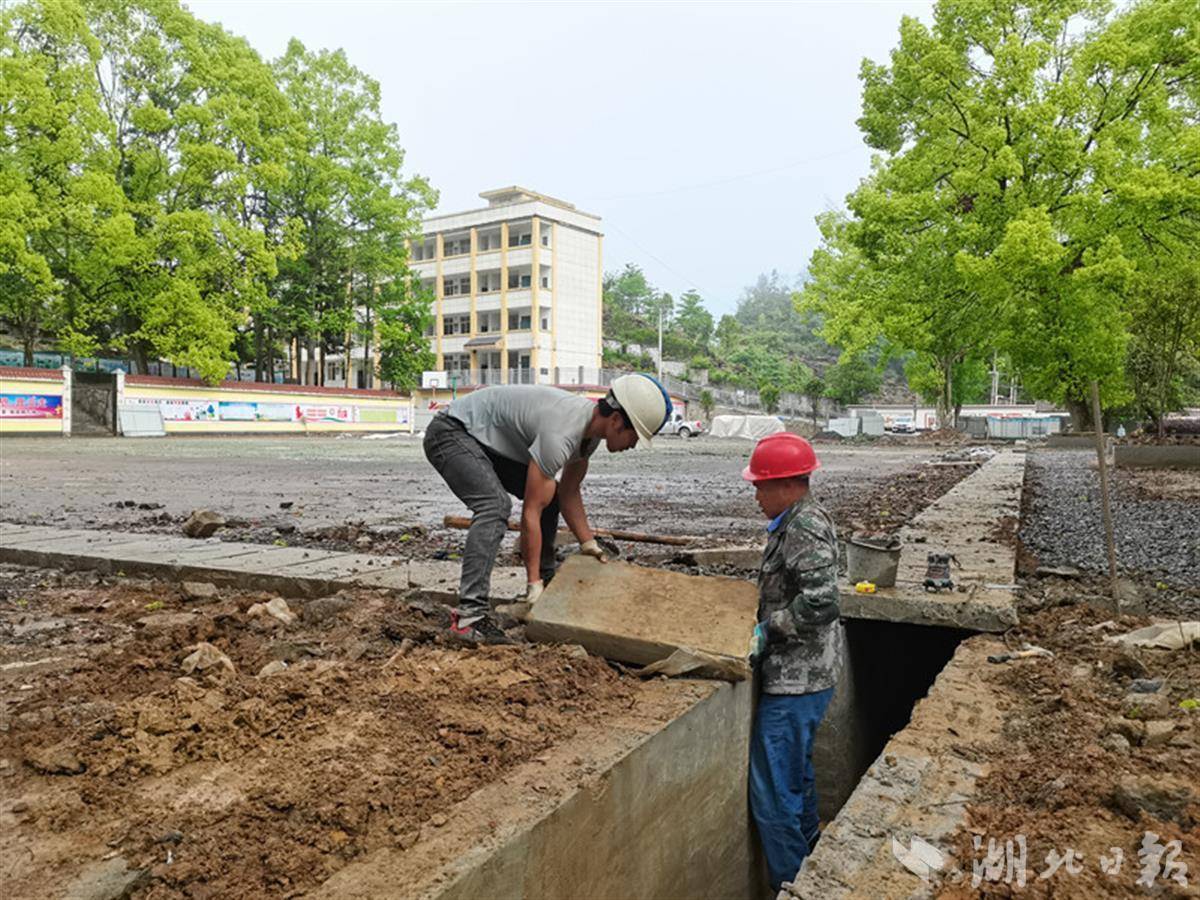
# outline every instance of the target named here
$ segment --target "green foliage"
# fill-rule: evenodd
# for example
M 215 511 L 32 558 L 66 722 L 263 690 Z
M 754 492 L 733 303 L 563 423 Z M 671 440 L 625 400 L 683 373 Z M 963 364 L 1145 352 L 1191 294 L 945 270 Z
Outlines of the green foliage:
M 354 325 L 355 305 L 371 307 L 379 295 L 394 303 L 427 303 L 411 292 L 377 291 L 380 284 L 406 277 L 404 238 L 414 233 L 433 195 L 421 179 L 401 180 L 402 155 L 394 128 L 378 120 L 378 85 L 354 70 L 339 53 L 310 56 L 294 44 L 274 73 L 244 41 L 192 16 L 177 0 L 28 0 L 0 7 L 0 316 L 20 334 L 27 356 L 44 336 L 69 353 L 128 352 L 142 371 L 153 358 L 196 369 L 213 382 L 225 377 L 234 358 L 246 358 L 251 328 L 261 348 L 264 332 L 298 335 L 337 345 Z M 392 322 L 416 317 L 420 310 L 392 310 Z
M 781 392 L 778 384 L 768 382 L 760 385 L 759 390 L 759 395 L 760 401 L 765 411 L 769 414 L 773 414 L 777 412 L 779 405 L 779 401 Z
M 1177 264 L 1141 272 L 1137 276 L 1132 294 L 1134 299 L 1133 326 L 1126 365 L 1137 409 L 1161 428 L 1165 414 L 1200 399 L 1200 290 L 1200 261 L 1181 261 Z
M 703 389 L 700 394 L 699 401 L 701 407 L 707 419 L 711 419 L 713 411 L 715 407 L 715 398 L 709 389 Z
M 867 395 L 879 389 L 882 379 L 878 370 L 861 354 L 851 354 L 826 371 L 824 376 L 826 396 L 843 405 L 857 404 Z
M 801 305 L 825 316 L 825 337 L 852 351 L 875 347 L 915 353 L 914 372 L 928 390 L 932 374 L 943 416 L 956 403 L 955 374 L 998 351 L 1010 358 L 1030 391 L 1039 396 L 1080 405 L 1093 378 L 1100 381 L 1106 403 L 1120 402 L 1128 395 L 1123 367 L 1133 314 L 1127 299 L 1137 270 L 1154 270 L 1166 259 L 1196 259 L 1200 230 L 1200 192 L 1196 188 L 1200 135 L 1197 115 L 1200 27 L 1194 0 L 1145 0 L 1117 10 L 1090 0 L 1039 0 L 981 5 L 970 0 L 939 0 L 931 27 L 906 17 L 888 64 L 862 63 L 863 113 L 859 121 L 868 144 L 880 152 L 869 177 L 847 199 L 848 212 L 819 218 L 824 243 L 813 256 Z

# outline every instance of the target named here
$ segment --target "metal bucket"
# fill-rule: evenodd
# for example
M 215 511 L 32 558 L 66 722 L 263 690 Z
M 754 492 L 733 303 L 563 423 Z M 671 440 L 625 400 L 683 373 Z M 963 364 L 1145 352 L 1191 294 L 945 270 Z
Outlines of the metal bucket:
M 874 535 L 855 533 L 847 544 L 847 576 L 852 585 L 862 581 L 870 581 L 878 587 L 894 587 L 901 551 L 901 542 L 898 535 Z

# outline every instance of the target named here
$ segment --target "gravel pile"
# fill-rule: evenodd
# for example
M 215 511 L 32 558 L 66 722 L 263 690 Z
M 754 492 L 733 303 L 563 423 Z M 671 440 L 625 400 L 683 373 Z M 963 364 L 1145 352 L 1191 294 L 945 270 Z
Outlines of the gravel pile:
M 1073 566 L 1086 571 L 1107 572 L 1098 470 L 1094 454 L 1078 451 L 1037 450 L 1029 455 L 1026 479 L 1027 504 L 1019 537 L 1044 566 Z M 1131 476 L 1119 470 L 1112 472 L 1114 530 L 1118 565 L 1121 572 L 1142 581 L 1149 579 L 1177 589 L 1190 590 L 1200 586 L 1200 502 L 1181 490 L 1178 500 L 1170 496 L 1150 496 L 1136 488 Z

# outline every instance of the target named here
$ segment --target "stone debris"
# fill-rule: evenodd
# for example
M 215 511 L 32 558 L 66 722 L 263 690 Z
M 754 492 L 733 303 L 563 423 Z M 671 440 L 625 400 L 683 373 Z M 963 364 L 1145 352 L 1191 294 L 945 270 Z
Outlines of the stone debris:
M 42 774 L 53 775 L 77 775 L 83 773 L 86 767 L 76 754 L 74 749 L 65 742 L 61 742 L 50 746 L 28 749 L 25 754 L 25 761 L 33 768 Z
M 286 625 L 290 625 L 296 622 L 297 617 L 290 609 L 286 601 L 281 598 L 277 597 L 266 603 L 256 603 L 247 610 L 247 616 L 251 618 L 266 616 L 273 618 Z
M 150 875 L 149 870 L 129 868 L 127 861 L 120 856 L 90 864 L 67 888 L 63 896 L 67 900 L 121 900 L 128 897 L 148 880 Z
M 189 537 L 196 538 L 206 538 L 212 536 L 220 528 L 227 524 L 224 517 L 210 510 L 195 510 L 189 517 L 182 527 L 183 533 Z
M 1191 826 L 1191 816 L 1187 814 L 1187 808 L 1200 800 L 1193 787 L 1170 777 L 1125 776 L 1118 781 L 1109 799 L 1110 805 L 1135 821 L 1139 820 L 1139 813 L 1143 811 L 1164 821 L 1174 821 L 1186 828 Z
M 257 674 L 257 677 L 264 678 L 279 674 L 287 670 L 288 664 L 282 660 L 273 660 L 262 667 Z
M 184 581 L 181 585 L 181 587 L 185 600 L 202 602 L 216 599 L 218 595 L 218 590 L 215 585 L 207 582 L 198 582 Z
M 236 675 L 236 668 L 230 658 L 213 645 L 206 642 L 200 642 L 193 647 L 191 653 L 181 662 L 181 668 L 184 673 L 189 675 L 195 672 L 204 672 L 215 669 L 220 673 Z

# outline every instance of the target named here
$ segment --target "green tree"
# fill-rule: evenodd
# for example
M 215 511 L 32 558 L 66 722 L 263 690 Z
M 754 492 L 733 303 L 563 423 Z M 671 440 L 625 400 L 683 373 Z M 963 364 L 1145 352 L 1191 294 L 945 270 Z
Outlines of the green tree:
M 705 389 L 700 392 L 699 402 L 707 420 L 711 420 L 713 411 L 715 407 L 715 400 L 711 390 Z
M 778 384 L 772 383 L 763 383 L 759 388 L 759 397 L 765 411 L 769 414 L 775 414 L 779 408 L 780 390 Z
M 814 374 L 806 380 L 802 388 L 802 394 L 809 402 L 812 420 L 814 428 L 818 427 L 819 408 L 821 399 L 825 396 L 826 386 L 824 380 Z
M 1081 406 L 1091 379 L 1099 379 L 1109 402 L 1123 397 L 1125 381 L 1122 365 L 1129 321 L 1124 293 L 1135 267 L 1159 253 L 1194 257 L 1200 228 L 1200 194 L 1196 190 L 1198 30 L 1195 0 L 1145 0 L 1118 11 L 1089 0 L 1036 0 L 983 5 L 967 0 L 939 0 L 931 27 L 905 17 L 888 65 L 863 62 L 863 130 L 868 144 L 880 152 L 871 175 L 847 200 L 849 214 L 822 217 L 823 246 L 814 256 L 803 304 L 826 315 L 826 333 L 849 350 L 864 349 L 883 339 L 887 350 L 912 350 L 941 380 L 938 409 L 944 414 L 953 406 L 955 369 L 970 358 L 987 359 L 995 348 L 1011 357 L 1034 394 Z
M 371 341 L 378 324 L 382 351 L 390 362 L 381 364 L 385 381 L 406 383 L 408 367 L 396 358 L 411 342 L 399 339 L 397 330 L 421 321 L 421 310 L 409 307 L 429 304 L 429 296 L 408 286 L 406 239 L 418 233 L 422 213 L 436 205 L 436 196 L 422 177 L 405 178 L 401 172 L 404 158 L 395 126 L 381 120 L 379 84 L 351 65 L 343 51 L 310 51 L 294 38 L 273 68 L 279 83 L 297 117 L 299 133 L 286 158 L 286 179 L 272 199 L 282 218 L 301 223 L 300 250 L 295 259 L 284 262 L 272 288 L 279 308 L 275 321 L 307 352 L 303 383 L 318 383 L 325 368 L 319 364 L 327 352 L 345 351 L 347 334 Z
M 826 371 L 824 376 L 826 396 L 845 406 L 858 403 L 867 395 L 879 389 L 882 379 L 877 369 L 861 354 L 851 354 Z
M 686 338 L 701 350 L 706 349 L 713 333 L 714 323 L 712 314 L 705 308 L 703 299 L 696 290 L 688 290 L 680 298 L 678 311 L 675 317 L 675 322 Z
M 1162 436 L 1165 416 L 1196 398 L 1188 385 L 1200 372 L 1200 260 L 1189 260 L 1138 273 L 1132 294 L 1134 300 L 1132 336 L 1129 346 L 1127 368 L 1138 411 L 1149 417 Z

